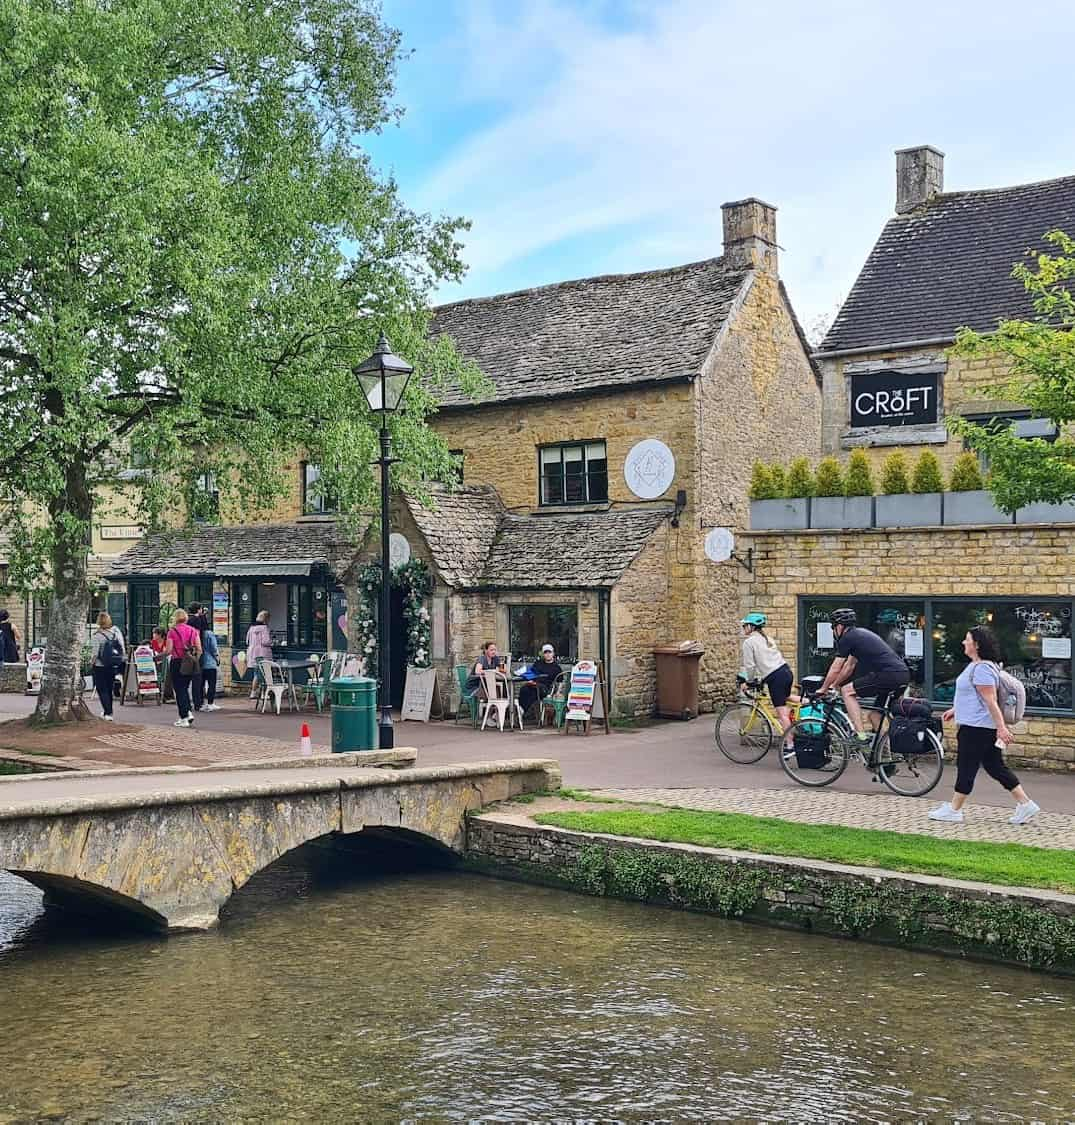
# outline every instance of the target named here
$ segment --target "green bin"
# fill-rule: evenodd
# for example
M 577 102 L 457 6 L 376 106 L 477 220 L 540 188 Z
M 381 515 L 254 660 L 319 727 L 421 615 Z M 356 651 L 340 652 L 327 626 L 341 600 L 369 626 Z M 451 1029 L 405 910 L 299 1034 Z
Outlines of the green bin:
M 360 677 L 342 677 L 331 680 L 329 686 L 332 708 L 332 752 L 337 753 L 378 749 L 378 735 L 376 697 L 377 680 Z

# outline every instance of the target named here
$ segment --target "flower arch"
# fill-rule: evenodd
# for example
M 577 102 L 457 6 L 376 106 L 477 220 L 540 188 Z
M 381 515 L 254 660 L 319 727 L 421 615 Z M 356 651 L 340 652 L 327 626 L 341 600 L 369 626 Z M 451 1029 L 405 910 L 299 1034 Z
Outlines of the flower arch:
M 427 563 L 420 559 L 412 559 L 390 571 L 391 586 L 402 589 L 407 663 L 421 669 L 431 665 L 431 624 L 429 611 L 424 602 L 432 590 L 432 580 Z M 377 614 L 381 588 L 381 563 L 373 562 L 363 567 L 356 578 L 361 601 L 358 611 L 358 651 L 366 662 L 367 674 L 379 664 Z

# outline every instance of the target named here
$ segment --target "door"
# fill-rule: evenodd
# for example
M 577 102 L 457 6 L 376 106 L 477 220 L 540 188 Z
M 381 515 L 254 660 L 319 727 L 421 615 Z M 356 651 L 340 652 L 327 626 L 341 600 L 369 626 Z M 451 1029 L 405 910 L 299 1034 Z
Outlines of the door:
M 404 619 L 404 597 L 402 589 L 392 587 L 390 594 L 390 668 L 391 672 L 390 693 L 391 704 L 395 708 L 401 707 L 404 693 L 407 660 L 406 641 L 406 631 Z

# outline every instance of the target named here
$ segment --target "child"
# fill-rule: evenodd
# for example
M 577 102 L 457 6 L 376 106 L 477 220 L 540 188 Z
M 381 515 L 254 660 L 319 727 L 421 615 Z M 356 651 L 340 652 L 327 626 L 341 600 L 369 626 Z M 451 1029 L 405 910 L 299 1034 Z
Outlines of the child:
M 151 645 L 155 656 L 162 654 L 165 651 L 167 632 L 163 627 L 155 627 L 152 632 Z

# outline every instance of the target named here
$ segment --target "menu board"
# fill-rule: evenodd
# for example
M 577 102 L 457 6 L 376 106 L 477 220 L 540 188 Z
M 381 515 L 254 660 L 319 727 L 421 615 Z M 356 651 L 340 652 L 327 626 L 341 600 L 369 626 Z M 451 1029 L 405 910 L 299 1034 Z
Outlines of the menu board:
M 226 591 L 213 591 L 213 613 L 212 630 L 217 636 L 228 637 L 230 613 L 229 596 Z
M 404 694 L 401 710 L 401 720 L 410 720 L 424 722 L 429 720 L 434 699 L 436 684 L 436 667 L 420 668 L 407 666 Z
M 26 668 L 26 694 L 39 694 L 40 690 L 45 658 L 45 649 L 38 647 L 33 647 L 27 655 Z
M 566 720 L 589 721 L 594 703 L 596 679 L 596 665 L 593 661 L 586 660 L 577 662 L 572 668 L 567 703 Z
M 132 656 L 139 696 L 156 695 L 159 691 L 159 678 L 152 648 L 148 645 L 140 645 L 135 648 Z

